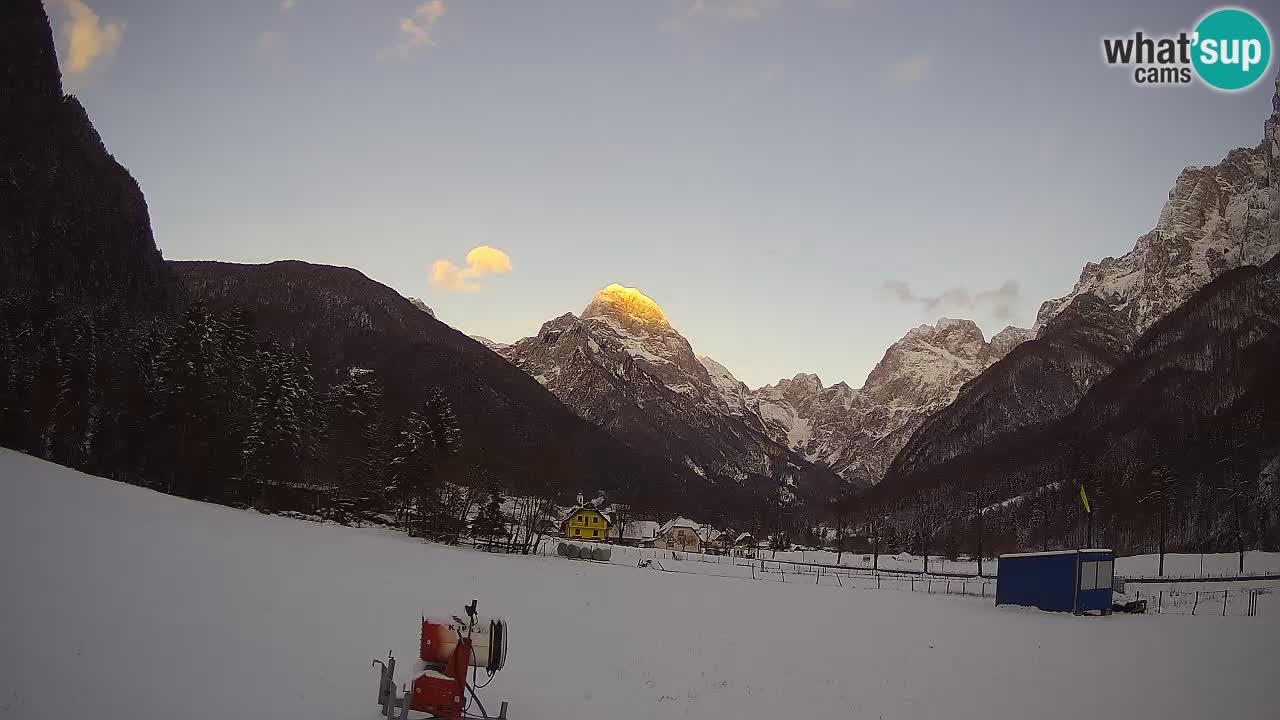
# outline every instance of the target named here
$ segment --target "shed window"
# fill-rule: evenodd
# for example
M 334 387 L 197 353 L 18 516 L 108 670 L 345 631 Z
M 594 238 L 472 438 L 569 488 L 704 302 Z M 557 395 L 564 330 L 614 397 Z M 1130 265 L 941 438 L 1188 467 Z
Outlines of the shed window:
M 1081 563 L 1081 574 L 1079 586 L 1080 590 L 1092 590 L 1097 588 L 1098 562 L 1089 561 Z
M 1107 560 L 1097 562 L 1097 577 L 1096 588 L 1101 589 L 1112 587 L 1113 561 Z

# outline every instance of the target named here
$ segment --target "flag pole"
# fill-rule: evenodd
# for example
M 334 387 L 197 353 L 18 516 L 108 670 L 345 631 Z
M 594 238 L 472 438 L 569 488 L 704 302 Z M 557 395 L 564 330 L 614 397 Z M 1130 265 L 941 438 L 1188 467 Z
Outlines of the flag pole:
M 1083 482 L 1078 485 L 1079 495 L 1085 512 L 1087 517 L 1087 548 L 1093 548 L 1093 518 L 1091 508 Z

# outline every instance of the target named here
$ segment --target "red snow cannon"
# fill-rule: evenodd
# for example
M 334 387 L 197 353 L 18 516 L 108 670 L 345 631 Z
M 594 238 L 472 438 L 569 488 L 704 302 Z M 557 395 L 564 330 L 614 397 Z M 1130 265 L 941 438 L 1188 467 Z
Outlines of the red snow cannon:
M 502 619 L 481 617 L 476 614 L 476 601 L 465 607 L 466 617 L 423 617 L 420 638 L 420 654 L 403 697 L 395 697 L 392 692 L 395 661 L 389 654 L 387 661 L 374 661 L 383 667 L 378 700 L 386 717 L 401 720 L 409 720 L 409 710 L 425 713 L 427 717 L 454 720 L 477 718 L 506 718 L 507 702 L 502 702 L 498 716 L 489 716 L 476 694 L 474 684 L 477 672 L 482 669 L 490 679 L 506 663 L 507 625 Z M 467 677 L 469 671 L 473 674 L 470 683 Z

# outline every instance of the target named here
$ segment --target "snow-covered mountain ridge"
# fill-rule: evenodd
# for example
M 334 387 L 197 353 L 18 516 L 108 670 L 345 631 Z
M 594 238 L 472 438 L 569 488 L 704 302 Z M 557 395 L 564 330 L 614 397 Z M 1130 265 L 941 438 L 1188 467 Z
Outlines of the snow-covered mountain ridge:
M 1016 345 L 1030 337 L 1030 330 L 1008 326 L 988 342 L 974 321 L 943 318 L 933 324 L 913 328 L 889 348 L 861 387 L 855 390 L 842 381 L 826 388 L 818 376 L 804 373 L 749 392 L 741 402 L 734 391 L 734 401 L 757 413 L 771 436 L 813 461 L 827 465 L 844 478 L 869 483 L 877 483 L 897 452 L 926 417 L 954 400 L 962 385 L 1008 353 Z M 721 385 L 733 389 L 728 381 Z
M 842 382 L 827 388 L 816 375 L 802 375 L 754 390 L 735 378 L 729 369 L 708 356 L 696 354 L 690 342 L 675 329 L 657 303 L 638 290 L 614 284 L 598 292 L 579 317 L 569 313 L 544 324 L 538 335 L 497 350 L 548 388 L 582 416 L 613 431 L 619 437 L 671 446 L 671 440 L 657 437 L 665 432 L 678 434 L 683 461 L 700 472 L 727 473 L 731 478 L 770 474 L 788 449 L 810 462 L 826 465 L 845 479 L 861 483 L 876 482 L 909 435 L 928 414 L 952 401 L 961 386 L 1030 335 L 1029 331 L 1009 327 L 988 341 L 973 321 L 946 319 L 912 329 L 889 350 L 858 391 Z
M 580 416 L 606 429 L 620 440 L 677 461 L 716 482 L 737 484 L 781 480 L 784 486 L 771 488 L 787 497 L 793 492 L 829 493 L 838 479 L 824 470 L 819 471 L 772 436 L 761 419 L 751 392 L 714 361 L 699 359 L 687 339 L 678 333 L 655 302 L 638 290 L 614 284 L 598 292 L 579 316 L 569 313 L 544 323 L 538 334 L 497 351 L 543 385 Z

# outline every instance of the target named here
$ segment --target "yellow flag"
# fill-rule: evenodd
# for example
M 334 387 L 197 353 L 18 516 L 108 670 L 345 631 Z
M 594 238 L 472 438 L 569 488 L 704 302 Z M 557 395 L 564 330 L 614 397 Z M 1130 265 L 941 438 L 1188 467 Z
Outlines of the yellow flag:
M 1088 498 L 1083 485 L 1079 485 L 1079 493 L 1085 512 L 1091 514 L 1091 510 Z

